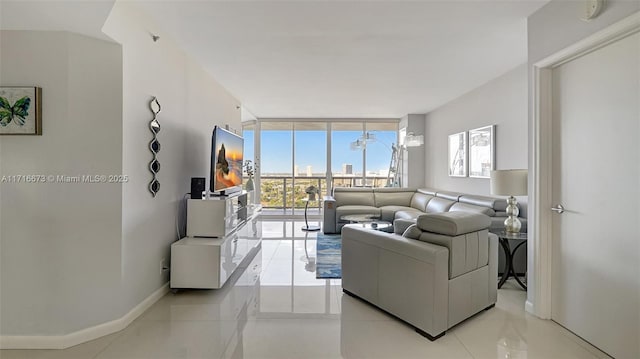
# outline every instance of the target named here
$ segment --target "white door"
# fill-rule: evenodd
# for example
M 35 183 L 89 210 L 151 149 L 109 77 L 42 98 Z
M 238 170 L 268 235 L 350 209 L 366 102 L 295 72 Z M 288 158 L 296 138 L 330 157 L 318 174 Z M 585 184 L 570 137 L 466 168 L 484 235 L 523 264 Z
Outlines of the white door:
M 565 206 L 564 213 L 553 213 L 552 282 L 552 319 L 608 354 L 618 358 L 640 358 L 640 153 L 640 34 L 634 34 L 553 69 L 553 204 Z

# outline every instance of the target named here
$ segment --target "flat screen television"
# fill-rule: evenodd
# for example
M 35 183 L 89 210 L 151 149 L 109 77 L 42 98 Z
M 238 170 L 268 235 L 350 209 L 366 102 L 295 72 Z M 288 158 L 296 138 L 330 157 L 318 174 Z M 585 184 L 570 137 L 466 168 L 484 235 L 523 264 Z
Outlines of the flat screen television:
M 216 125 L 213 131 L 212 139 L 210 189 L 211 192 L 224 195 L 225 192 L 234 192 L 240 188 L 234 188 L 242 185 L 243 157 L 243 150 L 244 142 L 243 138 Z

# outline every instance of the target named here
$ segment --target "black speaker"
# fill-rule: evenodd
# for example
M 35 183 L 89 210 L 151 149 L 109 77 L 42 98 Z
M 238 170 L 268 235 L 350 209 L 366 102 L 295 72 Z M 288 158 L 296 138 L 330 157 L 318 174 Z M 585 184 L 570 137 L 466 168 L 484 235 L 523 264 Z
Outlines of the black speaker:
M 203 197 L 203 193 L 205 189 L 205 178 L 203 177 L 194 177 L 192 178 L 191 179 L 191 199 L 202 199 Z

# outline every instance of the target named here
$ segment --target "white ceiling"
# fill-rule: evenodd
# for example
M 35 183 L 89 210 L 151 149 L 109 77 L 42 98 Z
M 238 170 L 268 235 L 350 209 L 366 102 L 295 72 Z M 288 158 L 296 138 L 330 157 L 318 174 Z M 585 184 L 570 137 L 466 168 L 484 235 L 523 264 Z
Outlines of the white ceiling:
M 29 30 L 52 31 L 67 31 L 108 40 L 109 39 L 101 30 L 116 0 L 77 0 L 73 1 L 67 0 L 62 1 L 50 0 L 0 0 L 0 30 Z
M 233 2 L 175 1 L 144 1 L 139 4 L 188 52 L 201 62 L 217 80 L 239 99 L 245 107 L 258 117 L 304 117 L 308 118 L 343 117 L 400 117 L 408 113 L 426 113 L 525 62 L 527 58 L 526 17 L 548 2 L 515 0 L 489 1 L 435 1 L 409 2 L 389 1 L 375 2 L 311 1 L 283 2 L 262 1 L 252 2 L 237 1 Z
M 158 25 L 192 55 L 253 114 L 261 118 L 275 117 L 320 118 L 401 117 L 408 113 L 426 113 L 527 61 L 526 18 L 549 0 L 397 1 L 323 1 L 256 1 L 118 0 L 136 2 L 157 21 Z M 0 28 L 22 30 L 64 30 L 105 38 L 100 31 L 115 0 L 40 1 L 0 0 Z

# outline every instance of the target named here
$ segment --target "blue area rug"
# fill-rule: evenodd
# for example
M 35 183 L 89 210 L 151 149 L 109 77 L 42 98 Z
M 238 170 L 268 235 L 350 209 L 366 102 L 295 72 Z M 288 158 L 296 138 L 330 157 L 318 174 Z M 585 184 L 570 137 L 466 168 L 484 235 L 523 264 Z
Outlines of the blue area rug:
M 316 251 L 317 255 L 316 266 L 316 278 L 320 279 L 323 278 L 341 278 L 341 235 L 326 235 L 318 232 L 317 239 L 317 246 Z

